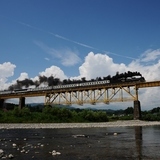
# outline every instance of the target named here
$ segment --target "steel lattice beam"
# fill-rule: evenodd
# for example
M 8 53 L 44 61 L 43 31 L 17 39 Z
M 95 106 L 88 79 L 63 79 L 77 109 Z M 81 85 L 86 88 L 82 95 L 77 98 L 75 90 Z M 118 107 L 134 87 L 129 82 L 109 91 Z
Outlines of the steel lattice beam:
M 55 104 L 64 104 L 69 105 L 74 104 L 83 105 L 84 103 L 88 103 L 92 104 L 101 103 L 109 104 L 111 102 L 115 102 L 132 101 L 137 100 L 137 95 L 138 93 L 136 88 L 132 86 L 130 87 L 124 87 L 120 86 L 118 87 L 110 88 L 92 89 L 91 88 L 87 90 L 78 90 L 67 92 L 69 91 L 64 92 L 54 93 L 47 93 L 45 100 L 45 104 L 50 104 L 48 105 Z
M 133 101 L 138 101 L 138 89 L 143 88 L 152 87 L 156 87 L 160 86 L 160 81 L 153 81 L 149 82 L 134 82 L 116 83 L 104 85 L 87 86 L 83 87 L 67 88 L 63 88 L 55 90 L 47 91 L 43 90 L 32 92 L 15 93 L 9 94 L 0 94 L 0 100 L 2 101 L 6 99 L 16 98 L 27 97 L 33 97 L 44 96 L 45 98 L 45 104 L 77 104 L 82 105 L 85 103 L 95 104 L 101 102 L 108 104 L 108 103 L 112 102 Z

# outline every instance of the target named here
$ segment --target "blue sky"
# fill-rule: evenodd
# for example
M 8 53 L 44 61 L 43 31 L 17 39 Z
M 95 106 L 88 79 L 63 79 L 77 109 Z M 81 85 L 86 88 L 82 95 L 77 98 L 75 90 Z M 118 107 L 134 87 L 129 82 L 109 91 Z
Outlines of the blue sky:
M 158 0 L 46 0 L 0 0 L 0 69 L 1 73 L 0 80 L 0 88 L 3 89 L 13 83 L 18 79 L 30 78 L 35 79 L 39 75 L 43 75 L 50 76 L 51 74 L 62 79 L 67 78 L 77 78 L 85 76 L 89 79 L 99 76 L 114 75 L 116 71 L 123 72 L 128 70 L 141 72 L 147 80 L 159 80 L 160 41 L 160 1 Z M 150 95 L 146 90 L 146 97 Z M 153 93 L 157 91 L 153 91 L 149 90 Z M 159 104 L 159 101 L 154 103 Z

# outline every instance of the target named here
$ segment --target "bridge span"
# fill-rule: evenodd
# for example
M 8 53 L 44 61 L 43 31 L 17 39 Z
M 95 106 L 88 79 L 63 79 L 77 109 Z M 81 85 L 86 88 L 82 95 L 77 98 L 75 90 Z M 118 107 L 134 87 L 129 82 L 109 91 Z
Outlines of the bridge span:
M 26 105 L 25 104 L 25 98 L 28 97 L 36 97 L 41 96 L 45 97 L 45 105 L 58 104 L 65 104 L 70 105 L 75 104 L 82 105 L 86 103 L 88 103 L 94 105 L 97 103 L 103 103 L 108 104 L 112 102 L 118 102 L 133 101 L 134 111 L 134 119 L 140 119 L 141 117 L 141 109 L 140 102 L 138 98 L 138 90 L 141 88 L 152 87 L 156 87 L 160 86 L 160 81 L 152 81 L 150 82 L 135 82 L 115 83 L 110 83 L 105 85 L 103 84 L 98 84 L 91 86 L 81 86 L 69 88 L 62 88 L 50 90 L 45 90 L 27 91 L 23 91 L 8 93 L 6 94 L 0 93 L 0 107 L 3 107 L 3 105 L 6 99 L 19 98 L 19 107 L 21 108 Z

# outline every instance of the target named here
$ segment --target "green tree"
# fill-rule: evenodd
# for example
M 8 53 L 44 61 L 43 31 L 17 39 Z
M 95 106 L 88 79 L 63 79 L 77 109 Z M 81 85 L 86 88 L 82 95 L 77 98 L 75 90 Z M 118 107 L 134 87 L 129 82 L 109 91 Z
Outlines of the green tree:
M 128 108 L 124 110 L 124 112 L 126 115 L 131 114 L 133 114 L 133 107 L 128 107 Z

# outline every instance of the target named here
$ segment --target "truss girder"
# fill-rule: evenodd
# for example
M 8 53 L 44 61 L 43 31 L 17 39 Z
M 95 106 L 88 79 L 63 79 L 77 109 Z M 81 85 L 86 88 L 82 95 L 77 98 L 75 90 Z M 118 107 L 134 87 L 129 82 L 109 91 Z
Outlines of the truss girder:
M 153 81 L 149 82 L 136 82 L 116 83 L 104 85 L 86 86 L 77 87 L 73 88 L 62 88 L 55 90 L 48 91 L 44 90 L 39 90 L 32 92 L 24 92 L 4 94 L 1 91 L 0 96 L 0 100 L 2 100 L 14 98 L 29 97 L 33 97 L 44 96 L 45 98 L 45 104 L 78 104 L 83 105 L 84 103 L 88 103 L 95 104 L 99 102 L 102 102 L 107 104 L 111 102 L 130 101 L 128 100 L 137 101 L 138 99 L 138 89 L 143 88 L 152 87 L 156 87 L 160 86 L 160 81 Z
M 63 104 L 70 105 L 75 104 L 82 105 L 85 103 L 89 103 L 93 105 L 97 103 L 103 103 L 108 104 L 111 102 L 115 102 L 132 101 L 137 100 L 137 90 L 135 86 L 118 86 L 120 87 L 108 88 L 92 89 L 82 90 L 64 91 L 56 93 L 47 93 L 45 99 L 45 104 L 51 105 L 52 104 Z

